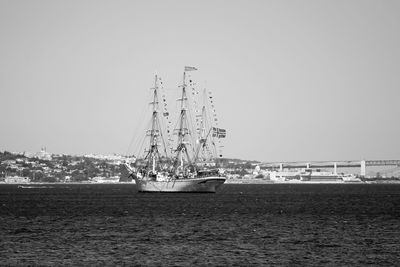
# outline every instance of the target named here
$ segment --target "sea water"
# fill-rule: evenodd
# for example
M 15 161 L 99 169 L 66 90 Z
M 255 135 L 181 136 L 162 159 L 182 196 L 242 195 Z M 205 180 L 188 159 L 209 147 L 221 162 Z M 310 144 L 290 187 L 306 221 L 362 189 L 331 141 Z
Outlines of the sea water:
M 217 194 L 160 193 L 137 193 L 134 184 L 58 184 L 29 186 L 7 185 L 2 184 L 0 190 L 0 265 L 141 265 L 162 266 L 235 265 L 239 266 L 260 265 L 296 265 L 313 266 L 400 265 L 400 185 L 374 184 L 304 184 L 224 185 Z

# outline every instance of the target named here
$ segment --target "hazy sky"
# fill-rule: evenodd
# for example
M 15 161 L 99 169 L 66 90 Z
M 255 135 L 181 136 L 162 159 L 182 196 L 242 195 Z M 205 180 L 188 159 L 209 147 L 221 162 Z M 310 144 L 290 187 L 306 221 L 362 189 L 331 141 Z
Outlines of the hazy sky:
M 213 93 L 221 127 L 228 129 L 224 156 L 229 157 L 267 161 L 381 159 L 400 159 L 400 1 L 377 0 L 343 1 L 100 1 L 0 1 L 0 95 L 1 103 L 0 150 L 35 152 L 45 145 L 49 152 L 78 154 L 97 153 L 126 153 L 141 117 L 156 71 L 162 76 L 166 87 L 175 88 L 180 83 L 183 65 L 199 67 L 197 74 Z

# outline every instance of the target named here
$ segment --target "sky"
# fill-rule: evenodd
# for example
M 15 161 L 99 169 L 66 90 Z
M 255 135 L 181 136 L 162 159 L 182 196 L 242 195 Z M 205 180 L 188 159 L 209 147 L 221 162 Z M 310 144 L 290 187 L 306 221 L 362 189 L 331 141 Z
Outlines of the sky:
M 34 152 L 45 146 L 50 153 L 83 154 L 126 154 L 143 118 L 143 109 L 149 102 L 149 88 L 154 84 L 154 74 L 158 73 L 163 79 L 165 87 L 174 90 L 181 83 L 183 66 L 197 66 L 196 77 L 213 93 L 220 127 L 227 129 L 227 137 L 224 141 L 224 157 L 274 162 L 283 161 L 385 159 L 400 159 L 400 15 L 400 2 L 387 0 L 287 1 L 218 1 L 12 1 L 0 0 L 0 112 L 2 116 L 0 128 L 0 151 Z

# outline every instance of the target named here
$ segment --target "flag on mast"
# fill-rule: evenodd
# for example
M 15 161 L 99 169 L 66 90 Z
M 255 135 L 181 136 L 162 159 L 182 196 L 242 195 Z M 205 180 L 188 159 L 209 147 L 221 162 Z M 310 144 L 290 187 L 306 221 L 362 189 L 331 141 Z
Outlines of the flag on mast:
M 197 68 L 189 66 L 185 66 L 185 71 L 193 71 L 197 70 Z
M 225 138 L 226 136 L 226 130 L 224 129 L 219 128 L 215 127 L 212 128 L 213 132 L 213 137 L 221 138 Z

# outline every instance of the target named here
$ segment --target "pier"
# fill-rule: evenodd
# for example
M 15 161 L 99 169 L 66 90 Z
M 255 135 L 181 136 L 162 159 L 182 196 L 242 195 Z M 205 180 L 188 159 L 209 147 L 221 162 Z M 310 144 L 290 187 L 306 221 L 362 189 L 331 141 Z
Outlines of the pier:
M 283 171 L 283 169 L 290 169 L 313 168 L 333 168 L 335 173 L 337 173 L 337 168 L 360 168 L 360 176 L 364 177 L 366 174 L 366 168 L 370 166 L 393 166 L 400 167 L 400 160 L 353 160 L 349 161 L 319 161 L 297 162 L 283 162 L 261 163 L 260 167 L 271 170 L 276 170 Z

